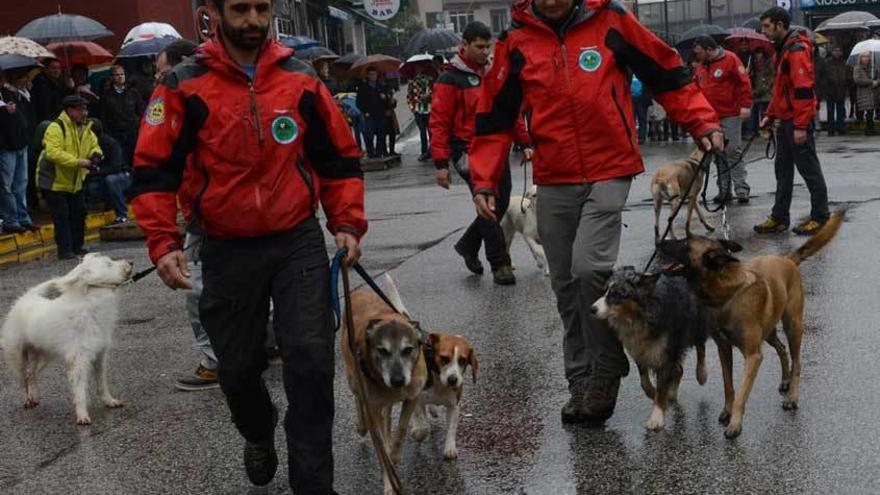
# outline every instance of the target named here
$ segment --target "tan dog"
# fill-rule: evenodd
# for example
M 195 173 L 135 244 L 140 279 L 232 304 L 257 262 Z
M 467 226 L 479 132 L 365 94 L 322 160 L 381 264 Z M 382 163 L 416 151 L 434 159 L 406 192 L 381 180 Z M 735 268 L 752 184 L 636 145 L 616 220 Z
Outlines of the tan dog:
M 784 395 L 783 408 L 789 410 L 798 408 L 798 393 L 801 368 L 800 351 L 803 328 L 804 295 L 799 268 L 800 263 L 830 242 L 843 222 L 844 212 L 836 212 L 820 230 L 802 246 L 787 256 L 760 256 L 743 263 L 730 254 L 742 249 L 736 242 L 697 237 L 679 241 L 666 241 L 660 244 L 660 251 L 677 262 L 666 271 L 682 273 L 687 277 L 689 284 L 710 311 L 710 321 L 717 330 L 713 336 L 717 343 L 724 381 L 725 405 L 718 421 L 727 425 L 725 436 L 732 439 L 740 434 L 745 405 L 762 360 L 761 346 L 764 340 L 774 347 L 781 361 L 782 379 L 778 390 Z M 732 372 L 732 346 L 736 346 L 743 354 L 745 367 L 739 393 L 734 393 Z M 788 342 L 791 360 L 776 332 L 776 325 L 781 319 Z
M 430 423 L 428 418 L 427 409 L 433 406 L 442 406 L 446 407 L 447 431 L 443 455 L 447 459 L 457 459 L 456 435 L 460 414 L 460 405 L 463 393 L 466 369 L 470 366 L 474 383 L 476 383 L 479 366 L 476 354 L 468 340 L 462 336 L 431 333 L 428 338 L 432 349 L 433 359 L 428 365 L 430 376 L 429 383 L 423 392 L 418 396 L 418 405 L 413 418 L 412 437 L 418 441 L 424 440 L 430 432 Z
M 353 354 L 350 349 L 347 328 L 342 329 L 342 354 L 349 385 L 355 397 L 357 413 L 357 431 L 363 437 L 371 426 L 370 417 L 380 421 L 378 428 L 387 452 L 394 463 L 400 463 L 402 447 L 419 394 L 424 389 L 428 374 L 419 331 L 409 318 L 391 279 L 386 275 L 384 284 L 388 289 L 386 293 L 402 315 L 395 312 L 369 288 L 356 291 L 351 296 L 351 300 L 354 323 L 354 345 L 357 355 Z M 393 407 L 398 403 L 402 405 L 395 436 L 391 436 Z M 362 370 L 366 397 L 359 394 L 355 373 L 358 369 Z M 393 494 L 388 475 L 382 470 L 386 494 Z
M 697 147 L 687 159 L 663 165 L 656 170 L 651 180 L 651 188 L 655 217 L 655 241 L 660 240 L 660 214 L 664 200 L 670 204 L 669 233 L 671 239 L 675 239 L 674 229 L 671 225 L 675 218 L 673 214 L 677 214 L 682 201 L 687 200 L 686 234 L 690 236 L 690 228 L 693 212 L 696 211 L 700 221 L 709 232 L 713 232 L 714 228 L 706 221 L 698 204 L 698 197 L 702 187 L 704 176 L 700 164 L 705 154 L 701 148 Z M 684 190 L 693 183 L 689 192 Z

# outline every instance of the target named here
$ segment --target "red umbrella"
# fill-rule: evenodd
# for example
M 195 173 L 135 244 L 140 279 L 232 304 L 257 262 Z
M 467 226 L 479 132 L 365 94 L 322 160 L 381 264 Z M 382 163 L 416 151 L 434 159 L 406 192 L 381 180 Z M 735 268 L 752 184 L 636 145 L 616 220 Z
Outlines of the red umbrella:
M 766 36 L 749 28 L 739 27 L 729 29 L 730 34 L 723 42 L 724 47 L 736 51 L 743 43 L 747 43 L 750 53 L 756 50 L 761 47 L 771 53 L 773 49 L 773 44 Z
M 85 41 L 70 41 L 72 42 L 55 43 L 49 44 L 47 48 L 55 54 L 64 66 L 69 68 L 74 65 L 81 64 L 88 66 L 100 65 L 112 61 L 114 57 L 111 53 L 96 43 Z

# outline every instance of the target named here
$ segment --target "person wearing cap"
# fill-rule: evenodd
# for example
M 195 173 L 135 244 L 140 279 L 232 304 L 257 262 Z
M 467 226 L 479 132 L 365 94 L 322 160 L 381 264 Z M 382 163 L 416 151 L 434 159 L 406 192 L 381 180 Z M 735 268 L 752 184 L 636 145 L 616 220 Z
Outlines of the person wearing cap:
M 38 160 L 37 173 L 37 185 L 49 207 L 54 226 L 55 240 L 59 259 L 69 259 L 88 252 L 84 247 L 84 234 L 86 210 L 83 189 L 83 182 L 90 169 L 103 158 L 103 153 L 99 145 L 97 137 L 92 131 L 87 108 L 89 102 L 83 97 L 76 95 L 68 95 L 62 101 L 63 111 L 47 126 L 43 139 L 43 150 Z

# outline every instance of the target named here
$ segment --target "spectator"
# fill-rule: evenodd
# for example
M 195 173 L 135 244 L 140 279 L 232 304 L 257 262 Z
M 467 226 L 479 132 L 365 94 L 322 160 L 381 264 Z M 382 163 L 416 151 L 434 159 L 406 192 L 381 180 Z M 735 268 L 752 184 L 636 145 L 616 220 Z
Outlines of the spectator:
M 771 97 L 775 72 L 772 60 L 763 48 L 759 48 L 753 53 L 752 63 L 750 69 L 750 75 L 752 86 L 753 98 L 753 102 L 751 114 L 752 123 L 751 128 L 753 133 L 757 133 L 760 122 L 765 113 Z
M 62 110 L 62 99 L 66 96 L 72 94 L 72 90 L 64 80 L 60 61 L 56 59 L 51 59 L 46 62 L 43 72 L 36 77 L 33 82 L 31 91 L 37 122 L 53 120 Z
M 846 127 L 845 123 L 846 115 L 845 103 L 848 84 L 853 74 L 846 62 L 841 47 L 837 46 L 832 48 L 830 58 L 823 59 L 817 68 L 816 84 L 818 97 L 826 101 L 827 111 L 828 133 L 832 136 L 836 134 L 846 134 Z
M 90 114 L 99 114 L 100 97 L 99 96 L 100 90 L 93 90 L 88 78 L 89 74 L 89 70 L 87 66 L 83 64 L 75 64 L 71 69 L 71 74 L 73 93 L 86 99 L 89 103 L 88 109 Z
M 101 116 L 106 132 L 112 136 L 122 148 L 122 160 L 127 167 L 132 165 L 134 153 L 140 122 L 145 109 L 143 99 L 138 90 L 126 83 L 126 76 L 125 69 L 120 65 L 114 65 L 111 69 L 111 84 L 103 95 L 101 107 Z
M 871 136 L 876 135 L 874 119 L 876 106 L 878 82 L 875 68 L 873 67 L 872 56 L 871 52 L 864 52 L 858 55 L 858 63 L 853 69 L 853 80 L 857 88 L 857 108 L 859 112 L 864 112 L 866 123 L 865 136 Z
M 346 118 L 346 120 L 354 135 L 358 146 L 362 150 L 364 150 L 364 143 L 366 139 L 364 131 L 365 126 L 364 121 L 364 117 L 356 103 L 356 93 L 351 92 L 337 94 L 336 99 Z
M 630 86 L 631 90 L 633 107 L 637 128 L 638 144 L 644 144 L 649 128 L 648 117 L 648 113 L 653 101 L 652 91 L 642 83 L 637 76 L 633 76 Z
M 123 160 L 123 151 L 119 142 L 111 135 L 104 131 L 103 124 L 99 119 L 91 119 L 93 131 L 97 137 L 99 146 L 103 153 L 102 159 L 94 165 L 85 181 L 86 195 L 91 196 L 97 196 L 102 198 L 112 206 L 116 216 L 114 224 L 128 223 L 128 213 L 125 197 L 125 191 L 130 185 L 130 164 Z
M 313 62 L 313 65 L 320 79 L 328 89 L 331 95 L 335 95 L 339 92 L 339 88 L 337 82 L 331 75 L 330 64 L 331 66 L 330 60 L 326 59 L 321 59 Z
M 157 55 L 156 60 L 156 69 L 154 75 L 156 82 L 161 82 L 166 74 L 175 66 L 191 57 L 197 48 L 197 45 L 191 41 L 184 39 L 174 41 L 170 44 Z
M 407 101 L 419 130 L 420 136 L 420 150 L 419 161 L 425 161 L 430 160 L 430 141 L 429 124 L 431 108 L 431 101 L 434 79 L 429 75 L 427 70 L 421 65 L 417 64 L 415 69 L 416 73 L 415 77 L 409 82 L 407 94 Z
M 44 147 L 38 162 L 38 185 L 48 205 L 52 216 L 59 259 L 70 259 L 88 252 L 84 247 L 84 234 L 86 211 L 82 187 L 84 179 L 90 169 L 102 158 L 103 154 L 88 118 L 88 100 L 76 95 L 68 95 L 62 101 L 63 111 L 46 129 L 43 141 Z
M 387 152 L 385 156 L 400 156 L 396 151 L 396 139 L 400 132 L 399 123 L 396 114 L 397 100 L 395 97 L 395 89 L 389 81 L 383 77 L 379 80 L 385 106 L 384 117 L 384 134 L 382 138 L 383 142 L 383 146 L 387 145 Z
M 366 143 L 366 150 L 369 157 L 374 158 L 385 156 L 387 152 L 383 138 L 384 134 L 386 105 L 385 100 L 386 96 L 379 85 L 377 70 L 373 67 L 369 67 L 366 72 L 366 79 L 359 85 L 357 93 L 357 106 L 362 112 L 364 119 L 364 132 Z
M 19 233 L 29 230 L 39 230 L 32 222 L 28 212 L 27 196 L 28 176 L 28 148 L 36 126 L 36 118 L 28 88 L 29 78 L 27 69 L 15 71 L 8 71 L 5 75 L 8 80 L 0 90 L 0 216 L 3 233 Z
M 750 117 L 752 102 L 752 89 L 747 70 L 736 55 L 720 47 L 714 39 L 708 36 L 702 36 L 694 42 L 694 55 L 701 62 L 697 67 L 695 79 L 701 90 L 720 118 L 724 136 L 728 140 L 724 153 L 726 160 L 720 161 L 716 159 L 718 193 L 712 200 L 717 204 L 725 203 L 731 199 L 731 182 L 739 203 L 748 203 L 750 188 L 746 181 L 747 173 L 745 165 L 741 163 L 728 170 L 730 166 L 739 162 L 741 151 L 742 122 Z

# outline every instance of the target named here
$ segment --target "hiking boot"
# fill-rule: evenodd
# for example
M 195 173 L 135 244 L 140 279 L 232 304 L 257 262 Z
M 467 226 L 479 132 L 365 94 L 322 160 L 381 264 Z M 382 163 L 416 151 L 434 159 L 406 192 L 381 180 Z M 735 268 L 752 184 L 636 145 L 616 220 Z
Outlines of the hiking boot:
M 78 256 L 83 256 L 87 254 L 89 254 L 90 251 L 87 249 L 83 247 L 83 248 L 76 249 L 75 248 L 73 252 Z
M 182 391 L 200 391 L 218 388 L 219 386 L 217 371 L 206 368 L 200 364 L 194 374 L 190 376 L 179 378 L 174 387 Z
M 712 198 L 712 202 L 715 204 L 721 204 L 729 202 L 731 198 L 731 194 L 728 192 L 724 193 L 719 193 L 714 197 Z
M 738 204 L 748 204 L 751 198 L 747 195 L 739 195 L 738 197 L 737 195 L 737 200 Z
M 260 442 L 254 442 L 246 441 L 243 454 L 245 469 L 248 477 L 252 484 L 259 486 L 264 486 L 271 482 L 275 475 L 278 465 L 278 459 L 274 442 L 274 430 L 278 420 L 278 415 L 277 410 L 273 404 L 273 424 L 272 431 L 268 439 Z
M 32 232 L 38 232 L 41 230 L 40 226 L 34 224 L 30 224 L 29 225 L 25 225 L 21 226 L 27 231 Z
M 59 253 L 57 256 L 58 260 L 70 260 L 76 258 L 75 254 L 71 252 L 62 252 L 64 253 Z
M 582 410 L 587 388 L 587 378 L 582 379 L 570 382 L 569 389 L 571 395 L 569 400 L 563 407 L 561 411 L 561 419 L 563 424 L 573 424 L 585 422 L 585 412 Z
M 481 275 L 485 272 L 482 264 L 476 254 L 469 254 L 464 252 L 457 243 L 454 247 L 455 251 L 463 258 L 466 266 L 468 270 L 477 275 Z
M 110 224 L 113 225 L 117 225 L 124 224 L 128 223 L 129 220 L 125 217 L 118 217 Z
M 795 234 L 805 236 L 811 236 L 817 233 L 821 228 L 825 222 L 820 222 L 810 218 L 801 224 L 793 228 L 792 230 Z
M 605 421 L 610 418 L 613 414 L 618 394 L 620 382 L 620 377 L 608 377 L 596 376 L 594 373 L 587 382 L 586 395 L 580 409 L 583 415 L 585 421 L 600 423 Z
M 492 271 L 493 273 L 494 283 L 498 285 L 513 285 L 516 283 L 516 279 L 513 273 L 511 265 L 503 265 Z
M 762 234 L 769 233 L 780 233 L 785 232 L 788 228 L 788 224 L 776 221 L 772 216 L 766 219 L 765 221 L 760 224 L 754 226 L 753 229 L 756 233 Z

